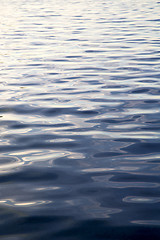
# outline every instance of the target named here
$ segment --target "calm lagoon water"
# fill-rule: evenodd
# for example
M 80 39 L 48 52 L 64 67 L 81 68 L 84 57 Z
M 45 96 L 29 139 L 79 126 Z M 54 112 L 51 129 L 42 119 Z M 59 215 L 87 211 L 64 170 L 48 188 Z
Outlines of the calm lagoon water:
M 0 126 L 1 130 L 0 149 L 0 236 L 4 240 L 140 240 L 160 239 L 160 14 L 160 2 L 155 0 L 27 0 L 0 0 L 0 27 L 1 31 L 0 40 L 1 47 L 0 60 Z

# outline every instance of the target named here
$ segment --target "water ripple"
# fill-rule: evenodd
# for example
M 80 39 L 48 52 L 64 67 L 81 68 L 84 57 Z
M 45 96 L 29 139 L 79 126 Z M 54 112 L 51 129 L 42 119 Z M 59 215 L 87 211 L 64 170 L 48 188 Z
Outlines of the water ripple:
M 60 1 L 54 0 L 32 1 L 7 0 L 0 3 L 1 15 L 1 34 L 0 38 L 1 48 L 0 60 L 1 66 L 0 77 L 0 124 L 1 131 L 0 150 L 0 235 L 2 239 L 27 240 L 67 240 L 93 240 L 150 239 L 159 240 L 160 232 L 160 217 L 159 195 L 160 179 L 159 175 L 160 165 L 160 91 L 159 80 L 160 76 L 159 25 L 159 2 L 155 0 L 119 0 L 98 0 Z

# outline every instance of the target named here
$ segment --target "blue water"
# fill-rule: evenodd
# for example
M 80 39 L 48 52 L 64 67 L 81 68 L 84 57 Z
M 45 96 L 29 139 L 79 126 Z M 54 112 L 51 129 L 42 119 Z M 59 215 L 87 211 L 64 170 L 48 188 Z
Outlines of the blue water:
M 0 2 L 1 15 L 0 27 L 1 31 L 0 40 L 1 47 L 0 60 L 0 128 L 1 132 L 0 145 L 0 236 L 2 240 L 156 240 L 160 239 L 160 13 L 160 2 L 155 0 L 27 0 L 8 0 Z

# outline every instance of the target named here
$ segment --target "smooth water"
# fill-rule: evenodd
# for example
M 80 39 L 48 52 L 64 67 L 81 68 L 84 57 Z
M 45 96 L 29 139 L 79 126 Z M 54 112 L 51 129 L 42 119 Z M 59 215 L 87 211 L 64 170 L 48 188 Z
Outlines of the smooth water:
M 1 69 L 0 74 L 0 124 L 1 129 L 0 156 L 0 235 L 3 240 L 141 240 L 160 239 L 160 13 L 160 2 L 155 0 L 27 0 L 0 0 L 0 27 L 1 31 L 0 40 L 1 47 L 0 62 Z

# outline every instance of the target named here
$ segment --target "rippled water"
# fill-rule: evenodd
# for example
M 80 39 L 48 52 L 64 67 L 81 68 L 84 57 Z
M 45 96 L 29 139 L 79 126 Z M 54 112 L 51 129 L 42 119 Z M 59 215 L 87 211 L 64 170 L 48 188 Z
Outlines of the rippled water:
M 0 38 L 1 47 L 0 62 L 1 69 L 0 92 L 0 111 L 1 131 L 0 154 L 0 232 L 2 240 L 136 240 L 142 239 L 149 240 L 160 239 L 160 101 L 160 2 L 155 0 L 81 0 L 77 1 L 69 0 L 27 0 L 1 0 L 0 7 L 1 11 L 0 24 L 1 33 Z

